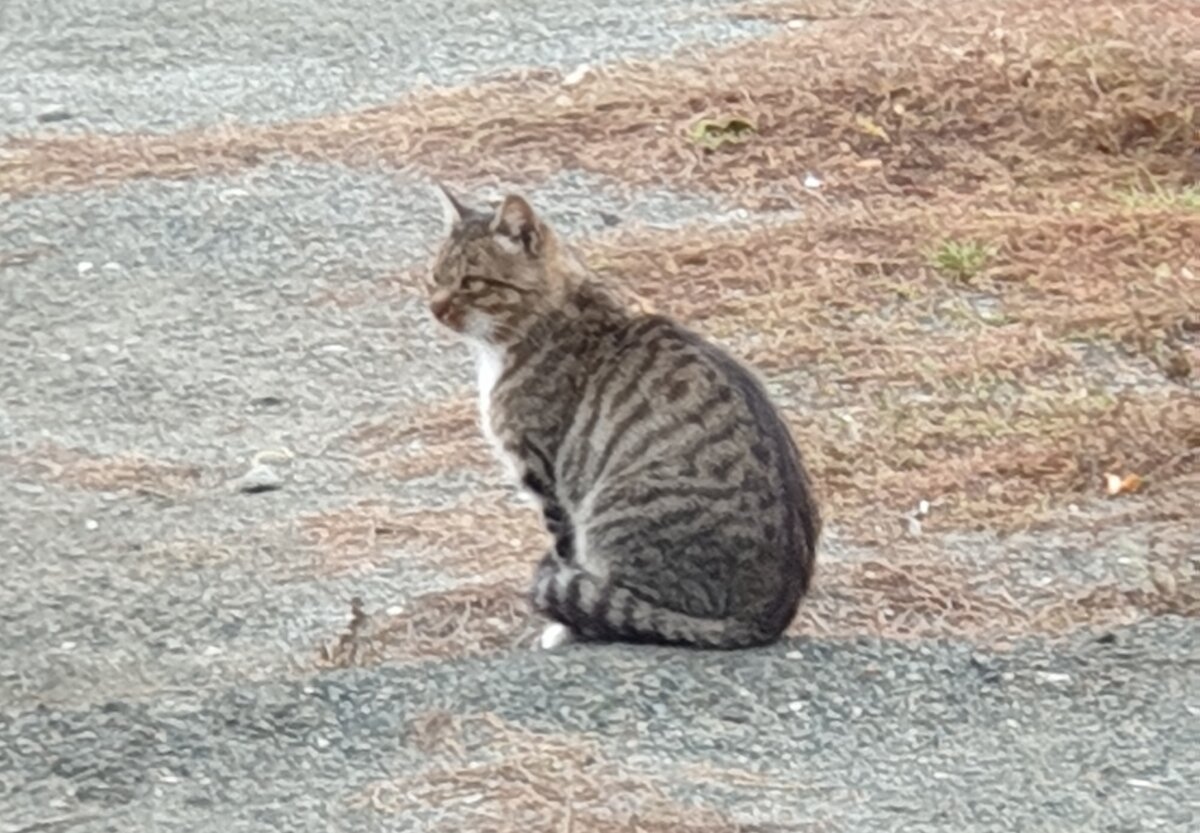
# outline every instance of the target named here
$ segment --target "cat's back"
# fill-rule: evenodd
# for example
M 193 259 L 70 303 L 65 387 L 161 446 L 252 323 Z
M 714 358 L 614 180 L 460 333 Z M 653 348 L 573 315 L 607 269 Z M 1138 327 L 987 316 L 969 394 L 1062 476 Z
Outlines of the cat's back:
M 572 429 L 575 467 L 569 479 L 588 486 L 603 480 L 621 480 L 634 471 L 696 485 L 737 490 L 746 510 L 757 514 L 777 509 L 782 523 L 794 522 L 804 524 L 805 549 L 815 546 L 817 520 L 808 478 L 786 424 L 753 371 L 721 347 L 665 315 L 632 316 L 620 332 L 602 346 Z

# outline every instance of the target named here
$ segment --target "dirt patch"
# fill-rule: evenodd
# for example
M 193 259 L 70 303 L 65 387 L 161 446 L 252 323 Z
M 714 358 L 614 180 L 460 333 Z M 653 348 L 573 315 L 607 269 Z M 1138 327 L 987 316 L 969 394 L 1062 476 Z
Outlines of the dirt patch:
M 845 5 L 833 4 L 820 27 L 787 29 L 755 43 L 716 50 L 697 60 L 622 65 L 589 73 L 575 84 L 552 72 L 412 95 L 396 105 L 275 127 L 232 129 L 158 137 L 138 136 L 9 142 L 0 172 L 0 190 L 16 196 L 54 187 L 111 182 L 146 176 L 181 178 L 255 165 L 274 152 L 353 164 L 419 165 L 454 181 L 538 180 L 569 166 L 634 182 L 704 187 L 758 207 L 811 202 L 804 172 L 818 171 L 827 191 L 846 196 L 889 193 L 927 198 L 941 192 L 1003 192 L 1017 186 L 1072 180 L 1094 187 L 1129 177 L 1131 158 L 1145 174 L 1177 182 L 1194 179 L 1200 57 L 1187 33 L 1196 25 L 1194 10 L 1184 3 L 1043 1 L 972 2 L 857 6 L 854 19 L 836 19 Z M 712 148 L 689 139 L 697 120 L 732 115 L 753 127 L 749 139 Z M 820 15 L 810 4 L 773 6 L 769 15 Z
M 582 830 L 607 833 L 775 833 L 783 827 L 739 825 L 717 810 L 675 801 L 666 792 L 667 781 L 661 772 L 644 771 L 606 759 L 594 739 L 581 735 L 535 733 L 506 722 L 491 714 L 461 716 L 444 712 L 423 714 L 410 724 L 409 735 L 415 745 L 431 754 L 432 762 L 410 777 L 374 784 L 351 802 L 387 814 L 437 813 L 438 829 L 447 831 Z M 708 776 L 719 784 L 719 771 Z
M 490 473 L 499 476 L 499 470 L 493 454 L 482 437 L 477 401 L 472 397 L 462 397 L 437 402 L 417 408 L 404 408 L 384 418 L 360 424 L 351 432 L 350 439 L 361 456 L 364 467 L 389 473 L 400 479 L 412 479 L 455 471 L 469 470 L 479 474 Z
M 193 492 L 200 486 L 202 470 L 195 466 L 149 458 L 135 452 L 113 455 L 102 455 L 49 443 L 44 443 L 29 452 L 7 458 L 6 462 L 31 477 L 89 491 L 137 494 L 174 500 Z
M 948 565 L 940 560 L 871 560 L 864 563 L 823 565 L 813 593 L 806 599 L 788 633 L 797 636 L 852 638 L 864 636 L 898 639 L 955 637 L 994 647 L 1005 640 L 1034 635 L 1060 637 L 1080 630 L 1099 631 L 1155 615 L 1200 616 L 1200 565 L 1179 556 L 1152 559 L 1149 566 L 1150 584 L 1142 589 L 1106 584 L 1064 591 L 1060 587 L 1034 588 L 1020 586 L 1017 565 L 1007 574 Z
M 1129 210 L 1113 199 L 1100 202 L 1086 218 L 1064 211 L 1049 197 L 1018 216 L 971 200 L 919 212 L 901 205 L 871 216 L 853 207 L 750 232 L 697 230 L 628 234 L 588 245 L 589 260 L 651 306 L 693 323 L 772 376 L 808 379 L 789 417 L 833 517 L 866 540 L 885 541 L 900 530 L 901 515 L 922 499 L 938 507 L 929 529 L 1026 527 L 1048 510 L 1102 496 L 1105 473 L 1150 475 L 1154 488 L 1170 492 L 1200 448 L 1200 407 L 1185 373 L 1162 362 L 1167 356 L 1191 349 L 1200 318 L 1195 285 L 1200 269 L 1200 225 L 1187 213 Z M 981 234 L 993 246 L 989 261 L 970 279 L 943 274 L 929 251 L 942 239 L 968 239 Z M 1137 386 L 1121 381 L 1144 356 Z M 1106 348 L 1104 362 L 1087 358 L 1092 346 Z
M 369 570 L 393 558 L 404 558 L 410 563 L 424 561 L 430 569 L 465 578 L 526 576 L 551 542 L 535 509 L 518 505 L 510 494 L 495 492 L 476 495 L 468 501 L 436 509 L 421 510 L 399 509 L 380 502 L 363 502 L 340 509 L 304 515 L 298 521 L 302 539 L 315 553 L 315 572 L 327 575 Z
M 479 656 L 530 644 L 538 629 L 529 608 L 524 587 L 516 581 L 498 581 L 486 584 L 475 584 L 419 595 L 394 612 L 368 611 L 360 599 L 353 601 L 347 626 L 341 634 L 318 649 L 318 660 L 321 665 L 335 667 L 373 664 L 386 661 Z
M 1013 639 L 1034 635 L 1060 637 L 1081 630 L 1100 631 L 1155 615 L 1200 616 L 1200 563 L 1181 554 L 1147 556 L 1148 581 L 1144 587 L 1126 587 L 1108 583 L 1066 590 L 1059 586 L 1033 587 L 1021 582 L 1019 563 L 1002 572 L 949 565 L 937 551 L 923 558 L 901 557 L 893 560 L 822 564 L 814 590 L 805 600 L 788 634 L 821 638 L 875 637 L 888 639 L 959 638 L 995 647 Z M 369 611 L 360 600 L 354 600 L 346 629 L 319 649 L 319 664 L 338 667 L 433 658 L 468 657 L 529 648 L 544 622 L 532 615 L 526 601 L 526 582 L 518 578 L 417 595 L 399 610 Z

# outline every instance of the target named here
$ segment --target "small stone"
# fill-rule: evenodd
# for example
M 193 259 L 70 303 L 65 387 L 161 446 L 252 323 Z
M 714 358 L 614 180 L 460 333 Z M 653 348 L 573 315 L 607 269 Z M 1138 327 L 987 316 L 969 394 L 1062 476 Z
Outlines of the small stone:
M 806 705 L 801 701 L 792 701 L 788 703 L 788 708 L 791 712 L 795 713 L 799 713 L 803 711 Z
M 85 528 L 89 531 L 94 531 L 98 529 L 99 525 L 97 521 L 89 518 L 84 523 Z
M 101 268 L 107 271 L 117 271 L 121 268 L 119 264 L 112 261 L 108 261 L 103 264 Z
M 212 657 L 217 656 L 223 653 L 223 649 L 219 646 L 215 645 L 210 645 L 203 652 L 205 656 Z
M 283 485 L 283 478 L 274 468 L 262 463 L 254 465 L 246 474 L 236 480 L 234 484 L 237 490 L 246 494 L 255 494 L 273 491 L 281 489 Z
M 285 447 L 278 447 L 276 448 L 264 449 L 256 453 L 252 460 L 252 464 L 256 466 L 260 464 L 286 464 L 291 462 L 294 458 L 294 453 Z
M 819 177 L 812 173 L 808 173 L 805 178 L 803 183 L 805 188 L 812 190 L 818 189 L 822 187 L 824 183 Z
M 803 653 L 800 651 L 790 651 L 785 654 L 786 659 L 798 660 L 803 658 Z
M 69 120 L 73 118 L 73 114 L 67 110 L 62 108 L 55 108 L 38 114 L 36 118 L 38 122 L 42 124 L 59 122 Z
M 81 275 L 88 273 L 94 268 L 94 264 L 89 261 L 82 261 L 77 264 L 77 272 Z
M 60 649 L 65 651 L 69 651 L 73 650 L 77 647 L 77 643 L 73 641 L 65 641 L 60 644 Z
M 1043 682 L 1055 684 L 1070 683 L 1071 677 L 1069 674 L 1057 672 L 1040 671 L 1036 673 L 1036 677 Z
M 230 188 L 220 191 L 219 198 L 222 203 L 228 204 L 236 200 L 248 197 L 250 196 L 250 192 L 244 189 L 238 188 Z

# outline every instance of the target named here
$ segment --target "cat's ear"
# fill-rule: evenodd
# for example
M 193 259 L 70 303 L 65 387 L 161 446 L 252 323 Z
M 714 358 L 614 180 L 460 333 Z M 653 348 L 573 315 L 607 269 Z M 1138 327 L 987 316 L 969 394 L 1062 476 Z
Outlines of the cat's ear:
M 468 216 L 471 210 L 462 203 L 440 182 L 435 182 L 439 194 L 443 210 L 443 219 L 447 233 Z
M 516 195 L 508 195 L 497 209 L 492 221 L 491 228 L 493 232 L 515 242 L 519 243 L 526 253 L 535 258 L 541 254 L 544 237 L 544 230 L 532 208 L 526 200 Z

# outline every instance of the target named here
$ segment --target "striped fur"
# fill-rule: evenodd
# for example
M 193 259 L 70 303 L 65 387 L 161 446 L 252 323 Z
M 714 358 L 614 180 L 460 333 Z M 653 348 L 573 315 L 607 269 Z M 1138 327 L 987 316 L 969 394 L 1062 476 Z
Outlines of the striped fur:
M 724 351 L 671 319 L 629 311 L 587 272 L 521 198 L 510 196 L 495 212 L 476 212 L 456 205 L 457 218 L 433 270 L 435 316 L 500 363 L 481 399 L 485 428 L 521 485 L 538 498 L 556 545 L 538 564 L 530 598 L 535 609 L 583 638 L 735 649 L 773 642 L 791 621 L 812 577 L 821 522 L 805 470 L 787 428 L 754 375 Z

